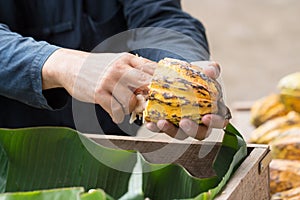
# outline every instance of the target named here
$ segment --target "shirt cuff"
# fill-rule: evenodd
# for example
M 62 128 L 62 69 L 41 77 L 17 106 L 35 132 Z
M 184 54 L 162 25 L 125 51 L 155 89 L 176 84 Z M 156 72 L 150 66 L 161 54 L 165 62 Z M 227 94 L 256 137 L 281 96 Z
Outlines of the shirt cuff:
M 61 47 L 54 46 L 49 44 L 45 42 L 45 43 L 41 48 L 39 52 L 35 57 L 30 68 L 30 78 L 33 89 L 36 96 L 32 97 L 32 98 L 28 104 L 33 104 L 32 106 L 40 105 L 38 106 L 41 108 L 52 110 L 54 109 L 50 106 L 46 98 L 43 94 L 42 85 L 42 68 L 47 59 L 57 50 Z

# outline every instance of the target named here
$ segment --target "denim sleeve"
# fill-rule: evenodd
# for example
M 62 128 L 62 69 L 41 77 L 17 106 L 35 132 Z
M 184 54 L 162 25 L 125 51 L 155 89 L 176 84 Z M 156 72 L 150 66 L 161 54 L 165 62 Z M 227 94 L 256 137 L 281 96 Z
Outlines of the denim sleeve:
M 156 61 L 165 57 L 171 57 L 180 58 L 188 61 L 207 60 L 209 59 L 209 48 L 205 32 L 205 29 L 201 22 L 191 16 L 182 10 L 180 0 L 119 0 L 123 4 L 124 14 L 130 29 L 134 29 L 138 28 L 142 31 L 137 31 L 135 34 L 135 38 L 140 38 L 141 44 L 137 47 L 145 47 L 135 52 Z M 143 31 L 142 27 L 149 27 Z M 152 26 L 152 30 L 148 28 Z
M 13 99 L 34 107 L 38 108 L 51 109 L 42 93 L 42 83 L 41 72 L 43 64 L 52 53 L 60 47 L 52 46 L 46 42 L 39 42 L 29 37 L 23 37 L 20 35 L 9 30 L 9 28 L 5 25 L 0 23 L 0 95 Z

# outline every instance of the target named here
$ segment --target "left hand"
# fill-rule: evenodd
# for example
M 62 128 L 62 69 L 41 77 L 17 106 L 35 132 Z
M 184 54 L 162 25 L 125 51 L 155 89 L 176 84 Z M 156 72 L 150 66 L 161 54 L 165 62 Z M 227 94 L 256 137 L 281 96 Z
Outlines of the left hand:
M 172 137 L 178 139 L 184 139 L 188 137 L 192 137 L 199 140 L 202 140 L 209 136 L 213 128 L 223 129 L 228 123 L 230 121 L 219 115 L 213 114 L 206 114 L 202 119 L 203 125 L 199 125 L 193 121 L 185 118 L 181 119 L 179 124 L 179 128 L 175 126 L 170 122 L 166 120 L 160 120 L 156 123 L 150 122 L 146 123 L 146 127 L 151 131 L 156 132 L 163 132 Z M 201 66 L 205 63 L 203 70 L 204 70 L 205 74 L 214 79 L 218 79 L 220 72 L 220 68 L 219 64 L 215 62 L 200 61 L 198 62 L 193 62 L 192 64 L 197 66 L 197 65 Z

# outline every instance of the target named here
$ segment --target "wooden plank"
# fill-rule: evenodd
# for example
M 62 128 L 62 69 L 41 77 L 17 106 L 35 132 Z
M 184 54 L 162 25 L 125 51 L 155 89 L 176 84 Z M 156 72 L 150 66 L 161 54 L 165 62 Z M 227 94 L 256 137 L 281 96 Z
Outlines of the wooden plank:
M 220 147 L 220 143 L 205 143 L 200 141 L 186 142 L 181 141 L 177 141 L 177 143 L 170 143 L 155 141 L 140 140 L 136 138 L 128 137 L 117 136 L 109 137 L 110 139 L 105 138 L 101 136 L 94 135 L 90 135 L 90 138 L 99 144 L 108 147 L 117 149 L 132 150 L 136 150 L 142 153 L 146 160 L 152 163 L 162 164 L 163 163 L 175 163 L 181 165 L 193 175 L 200 178 L 205 178 L 210 177 L 216 175 L 212 167 L 214 159 Z
M 93 140 L 98 143 L 99 142 L 105 142 L 105 140 L 110 140 L 108 141 L 115 140 L 136 141 L 141 141 L 146 143 L 157 142 L 167 143 L 178 144 L 182 144 L 180 143 L 187 144 L 203 144 L 212 145 L 216 143 L 215 141 L 201 141 L 193 139 L 187 140 L 179 140 L 172 138 L 169 137 L 168 140 L 160 140 L 160 138 L 158 137 L 152 137 L 148 138 L 127 136 L 109 135 L 91 134 L 83 134 L 87 137 Z M 163 134 L 165 133 L 161 133 L 159 134 Z

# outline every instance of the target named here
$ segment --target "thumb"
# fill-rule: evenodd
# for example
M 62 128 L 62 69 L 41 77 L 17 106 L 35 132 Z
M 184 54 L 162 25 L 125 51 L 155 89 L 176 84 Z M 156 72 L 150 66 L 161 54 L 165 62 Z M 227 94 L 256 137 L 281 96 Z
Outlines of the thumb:
M 216 79 L 219 77 L 221 70 L 221 69 L 220 65 L 216 62 L 212 61 L 194 61 L 196 62 L 191 62 L 192 65 L 200 68 L 204 71 L 205 74 L 211 78 Z

